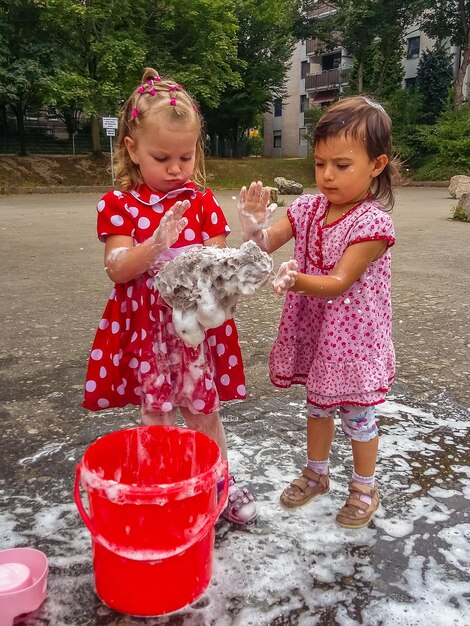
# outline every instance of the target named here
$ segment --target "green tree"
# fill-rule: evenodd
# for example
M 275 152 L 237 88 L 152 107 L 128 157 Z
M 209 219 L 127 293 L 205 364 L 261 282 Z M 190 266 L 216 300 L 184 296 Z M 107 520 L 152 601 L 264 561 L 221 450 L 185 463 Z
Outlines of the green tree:
M 9 2 L 1 2 L 0 7 L 0 101 L 5 107 L 9 105 L 16 118 L 20 147 L 19 154 L 23 156 L 27 154 L 27 146 L 24 121 L 27 110 L 38 109 L 43 101 L 43 95 L 51 78 L 51 52 L 48 45 L 47 33 L 41 20 L 42 10 L 38 3 L 33 0 L 13 0 Z
M 459 64 L 455 81 L 455 95 L 454 106 L 456 110 L 461 109 L 465 99 L 464 94 L 464 86 L 465 76 L 470 63 L 470 0 L 427 0 L 422 3 L 424 9 L 421 21 L 421 27 L 429 36 L 440 42 L 448 39 L 451 45 L 457 46 L 460 51 Z
M 444 109 L 450 88 L 453 82 L 453 67 L 452 58 L 444 45 L 437 43 L 432 50 L 427 50 L 422 53 L 418 66 L 417 77 L 417 89 L 422 96 L 423 108 L 423 121 L 429 124 L 433 124 Z
M 204 111 L 208 125 L 209 134 L 216 134 L 235 142 L 239 140 L 249 128 L 255 124 L 259 113 L 268 110 L 273 98 L 282 97 L 288 65 L 295 42 L 293 27 L 298 7 L 298 0 L 236 0 L 234 10 L 238 25 L 237 57 L 241 84 L 229 84 L 223 93 L 219 104 L 215 107 L 205 107 Z
M 354 59 L 354 83 L 351 87 L 354 92 L 361 94 L 369 83 L 367 90 L 380 94 L 389 91 L 393 83 L 398 86 L 400 80 L 398 60 L 403 48 L 405 29 L 414 19 L 419 12 L 418 3 L 405 0 L 331 0 L 321 4 L 324 10 L 318 15 L 307 2 L 300 14 L 301 18 L 297 23 L 297 35 L 318 39 L 320 47 L 327 51 L 340 46 L 345 47 Z M 367 75 L 372 62 L 374 66 L 374 84 Z
M 241 84 L 241 78 L 238 72 L 237 48 L 239 28 L 234 11 L 235 0 L 179 0 L 172 2 L 165 0 L 153 0 L 149 5 L 149 17 L 145 25 L 145 30 L 147 45 L 147 63 L 164 75 L 172 76 L 186 87 L 203 107 L 217 107 L 220 101 L 221 95 L 228 87 L 238 88 Z

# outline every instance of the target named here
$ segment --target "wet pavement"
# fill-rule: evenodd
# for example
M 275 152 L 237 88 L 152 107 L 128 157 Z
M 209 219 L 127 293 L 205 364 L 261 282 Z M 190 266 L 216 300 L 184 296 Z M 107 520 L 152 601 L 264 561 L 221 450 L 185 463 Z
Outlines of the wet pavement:
M 174 615 L 150 620 L 123 616 L 105 607 L 94 593 L 89 535 L 78 515 L 72 496 L 75 465 L 96 437 L 135 423 L 135 408 L 91 413 L 81 408 L 82 388 L 88 350 L 111 287 L 102 267 L 103 246 L 96 239 L 94 206 L 99 194 L 64 194 L 8 197 L 0 199 L 0 221 L 2 232 L 2 312 L 0 406 L 3 427 L 0 438 L 0 549 L 28 545 L 44 550 L 50 559 L 49 595 L 41 608 L 20 622 L 28 626 L 161 626 L 312 626 L 399 625 L 468 626 L 470 622 L 470 481 L 468 428 L 470 421 L 470 335 L 468 326 L 470 298 L 470 225 L 447 219 L 453 203 L 443 188 L 399 188 L 393 216 L 399 240 L 393 251 L 394 338 L 398 362 L 397 379 L 388 402 L 380 408 L 381 445 L 378 472 L 383 506 L 369 528 L 358 531 L 339 529 L 333 519 L 343 502 L 351 469 L 350 447 L 338 428 L 332 455 L 332 492 L 299 511 L 288 513 L 278 507 L 279 493 L 305 461 L 305 418 L 303 389 L 277 390 L 268 383 L 267 358 L 276 333 L 281 303 L 267 288 L 240 303 L 237 317 L 248 382 L 248 401 L 228 404 L 224 410 L 231 466 L 239 479 L 250 484 L 257 495 L 260 516 L 257 526 L 238 531 L 222 520 L 217 525 L 213 580 L 200 601 Z M 234 230 L 229 245 L 240 244 L 232 190 L 216 193 Z M 276 266 L 289 257 L 289 246 L 275 254 Z M 282 216 L 291 198 L 283 198 Z

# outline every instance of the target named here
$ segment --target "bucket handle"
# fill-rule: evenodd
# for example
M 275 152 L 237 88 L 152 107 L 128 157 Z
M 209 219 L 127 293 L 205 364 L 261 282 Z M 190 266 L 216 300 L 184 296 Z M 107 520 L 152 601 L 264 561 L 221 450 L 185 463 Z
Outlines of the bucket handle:
M 74 491 L 74 499 L 81 518 L 94 540 L 110 551 L 119 556 L 132 560 L 157 561 L 176 556 L 183 553 L 204 538 L 208 531 L 216 522 L 225 506 L 227 500 L 229 483 L 228 474 L 228 461 L 222 460 L 223 467 L 224 487 L 216 507 L 210 518 L 198 532 L 184 545 L 172 550 L 155 551 L 151 550 L 136 551 L 130 550 L 123 550 L 114 544 L 110 543 L 107 539 L 100 534 L 93 521 L 88 514 L 83 504 L 80 491 L 80 484 L 82 464 L 77 464 Z M 145 560 L 140 557 L 143 551 L 146 556 Z

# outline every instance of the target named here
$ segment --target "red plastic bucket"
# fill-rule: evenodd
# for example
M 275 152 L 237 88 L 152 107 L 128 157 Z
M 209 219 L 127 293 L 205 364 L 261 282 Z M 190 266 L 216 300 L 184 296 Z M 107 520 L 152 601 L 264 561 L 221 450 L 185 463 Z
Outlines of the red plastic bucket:
M 102 437 L 89 446 L 77 467 L 74 493 L 75 501 L 83 521 L 92 535 L 93 561 L 96 592 L 103 602 L 119 612 L 139 616 L 157 616 L 175 611 L 195 601 L 207 588 L 212 576 L 212 556 L 214 544 L 214 526 L 226 502 L 228 485 L 227 463 L 221 458 L 219 446 L 206 435 L 183 428 L 160 426 L 151 426 L 121 430 Z M 80 494 L 80 483 L 88 495 L 89 514 L 85 511 Z M 225 476 L 225 492 L 217 498 L 217 482 Z

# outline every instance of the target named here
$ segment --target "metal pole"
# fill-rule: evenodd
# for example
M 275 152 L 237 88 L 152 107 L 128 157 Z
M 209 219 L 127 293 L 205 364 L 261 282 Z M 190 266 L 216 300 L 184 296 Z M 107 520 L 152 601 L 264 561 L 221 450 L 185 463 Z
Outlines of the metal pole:
M 111 164 L 111 169 L 112 183 L 113 188 L 115 184 L 114 171 L 113 152 L 113 145 L 112 136 L 110 136 L 110 144 Z

